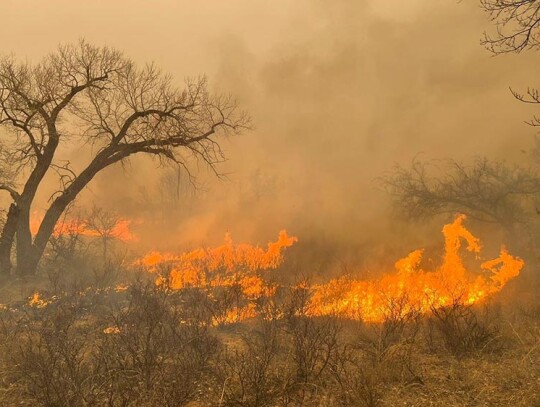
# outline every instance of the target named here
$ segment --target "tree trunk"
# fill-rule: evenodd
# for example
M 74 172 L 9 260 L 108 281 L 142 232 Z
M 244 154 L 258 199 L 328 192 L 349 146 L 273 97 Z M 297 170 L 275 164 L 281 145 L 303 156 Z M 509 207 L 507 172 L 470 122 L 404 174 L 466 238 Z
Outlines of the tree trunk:
M 67 204 L 59 203 L 56 200 L 46 213 L 42 221 L 37 235 L 33 240 L 29 228 L 29 217 L 25 223 L 20 219 L 21 224 L 17 230 L 17 273 L 21 275 L 31 275 L 36 273 L 38 264 L 42 257 L 48 242 L 53 232 L 57 222 L 62 214 Z M 19 233 L 23 238 L 20 242 Z
M 12 269 L 11 254 L 13 246 L 14 238 L 16 232 L 18 221 L 19 210 L 16 204 L 12 203 L 9 208 L 5 224 L 0 235 L 0 274 L 10 275 Z
M 24 215 L 24 219 L 19 218 L 19 225 L 17 228 L 17 272 L 24 275 L 35 274 L 39 262 L 43 254 L 56 225 L 62 214 L 70 203 L 74 201 L 78 194 L 84 189 L 97 173 L 106 167 L 120 161 L 130 155 L 138 151 L 126 150 L 112 157 L 111 156 L 115 151 L 114 146 L 101 151 L 93 160 L 73 181 L 52 203 L 47 211 L 33 240 L 30 232 L 29 223 L 30 204 L 26 210 L 20 210 Z M 20 246 L 21 250 L 19 254 L 19 233 L 21 233 L 23 240 Z
M 107 263 L 108 247 L 108 237 L 104 237 L 103 240 L 103 259 L 104 267 L 105 267 Z
M 33 269 L 28 266 L 32 264 L 32 258 L 34 257 L 32 247 L 32 237 L 30 229 L 30 205 L 23 205 L 19 204 L 19 213 L 16 234 L 16 249 L 17 271 L 19 275 L 24 275 L 33 274 Z
M 36 274 L 37 267 L 43 253 L 43 251 L 39 252 L 35 247 L 31 245 L 31 246 L 26 248 L 24 254 L 20 255 L 17 251 L 17 273 L 22 276 L 31 275 Z
M 30 247 L 25 255 L 17 256 L 17 269 L 19 273 L 26 274 L 35 274 L 39 262 L 43 254 L 56 225 L 62 214 L 70 203 L 76 198 L 78 194 L 103 167 L 99 161 L 95 162 L 82 172 L 66 189 L 62 194 L 55 199 L 45 214 L 38 231 Z

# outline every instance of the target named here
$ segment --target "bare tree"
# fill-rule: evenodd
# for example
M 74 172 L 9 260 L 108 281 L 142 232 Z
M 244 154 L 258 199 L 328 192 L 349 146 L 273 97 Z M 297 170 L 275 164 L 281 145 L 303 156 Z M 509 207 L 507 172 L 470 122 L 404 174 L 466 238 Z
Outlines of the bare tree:
M 489 14 L 496 27 L 496 33 L 491 35 L 486 33 L 482 42 L 490 51 L 496 54 L 512 52 L 520 52 L 526 49 L 537 49 L 540 45 L 540 0 L 480 0 L 481 7 Z
M 524 50 L 536 50 L 540 49 L 540 0 L 480 0 L 481 6 L 488 13 L 496 28 L 496 34 L 491 34 L 484 33 L 483 45 L 494 54 L 514 53 L 518 53 Z M 525 91 L 520 92 L 510 89 L 512 94 L 518 101 L 529 104 L 540 104 L 540 98 L 538 89 L 533 88 L 529 88 Z M 534 116 L 526 123 L 532 126 L 536 127 L 540 126 L 540 117 Z M 539 150 L 539 141 L 537 138 L 535 153 L 537 159 L 540 159 Z
M 499 224 L 507 231 L 511 231 L 515 225 L 529 221 L 535 214 L 535 205 L 540 196 L 540 174 L 533 168 L 512 167 L 503 163 L 482 158 L 476 159 L 472 165 L 466 165 L 454 160 L 447 160 L 438 165 L 434 162 L 426 163 L 414 160 L 410 168 L 397 167 L 392 173 L 381 180 L 384 186 L 407 215 L 414 217 L 460 212 L 480 221 Z
M 119 222 L 122 220 L 120 216 L 113 212 L 100 207 L 94 206 L 86 219 L 86 226 L 96 234 L 101 241 L 102 247 L 102 259 L 104 264 L 106 264 L 108 259 L 108 248 L 110 241 L 120 237 L 116 228 Z
M 204 161 L 212 170 L 224 158 L 216 138 L 228 134 L 236 134 L 248 126 L 249 118 L 237 109 L 235 101 L 230 97 L 211 95 L 205 79 L 187 80 L 183 89 L 176 89 L 170 77 L 151 64 L 140 68 L 119 52 L 110 48 L 93 46 L 84 41 L 74 45 L 60 46 L 56 52 L 46 56 L 39 64 L 21 63 L 10 57 L 0 58 L 0 125 L 10 133 L 2 142 L 5 150 L 9 152 L 19 176 L 14 180 L 19 189 L 4 183 L 0 188 L 9 192 L 13 199 L 0 238 L 0 267 L 5 274 L 11 270 L 10 252 L 16 240 L 17 272 L 21 274 L 34 273 L 56 223 L 66 208 L 101 170 L 141 153 L 185 167 L 189 156 Z M 46 174 L 53 169 L 58 175 L 60 187 L 51 197 L 50 204 L 35 236 L 30 233 L 30 208 Z M 66 143 L 84 143 L 93 146 L 94 156 L 79 172 L 58 158 L 58 147 Z

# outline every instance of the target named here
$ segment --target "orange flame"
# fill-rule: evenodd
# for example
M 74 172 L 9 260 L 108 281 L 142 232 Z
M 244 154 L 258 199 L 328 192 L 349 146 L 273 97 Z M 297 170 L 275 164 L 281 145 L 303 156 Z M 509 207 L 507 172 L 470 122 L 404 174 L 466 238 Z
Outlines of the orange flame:
M 425 314 L 436 308 L 459 304 L 472 305 L 500 291 L 508 281 L 519 275 L 525 263 L 502 248 L 497 258 L 481 263 L 478 272 L 472 273 L 466 269 L 460 251 L 465 242 L 465 249 L 479 257 L 481 250 L 480 241 L 467 230 L 463 224 L 465 216 L 460 214 L 453 222 L 443 227 L 445 250 L 441 266 L 430 272 L 421 268 L 423 250 L 416 250 L 394 264 L 398 273 L 386 274 L 376 280 L 364 281 L 343 277 L 318 285 L 297 287 L 309 290 L 307 314 L 313 316 L 332 315 L 371 322 L 381 322 L 390 317 Z M 160 274 L 155 283 L 173 289 L 182 289 L 188 287 L 239 287 L 246 300 L 227 310 L 227 314 L 214 322 L 215 324 L 235 322 L 256 316 L 257 308 L 254 301 L 260 298 L 273 296 L 276 288 L 265 281 L 259 271 L 277 268 L 283 262 L 282 249 L 294 244 L 298 238 L 288 236 L 287 231 L 281 231 L 277 242 L 269 243 L 267 250 L 245 244 L 234 245 L 229 235 L 225 235 L 225 244 L 214 248 L 198 249 L 179 255 L 155 252 L 150 253 L 136 263 L 145 266 L 150 272 Z
M 41 295 L 37 292 L 34 292 L 32 296 L 28 298 L 28 304 L 30 307 L 37 308 L 44 308 L 48 306 L 48 305 L 52 303 L 52 300 L 43 299 Z
M 256 272 L 263 270 L 276 269 L 283 261 L 282 250 L 293 245 L 297 241 L 296 237 L 289 236 L 286 231 L 282 229 L 276 242 L 269 242 L 266 250 L 246 244 L 234 244 L 229 234 L 226 234 L 224 244 L 215 248 L 199 249 L 178 255 L 166 253 L 151 252 L 134 264 L 146 266 L 148 271 L 160 274 L 155 283 L 177 290 L 187 287 L 207 287 L 239 285 L 246 297 L 252 299 L 269 294 L 273 291 Z
M 120 333 L 120 329 L 118 327 L 110 326 L 112 327 L 108 327 L 103 330 L 103 333 L 109 335 L 118 334 Z
M 224 315 L 214 316 L 212 323 L 216 325 L 232 323 L 255 317 L 257 313 L 254 301 L 260 298 L 273 295 L 275 289 L 264 281 L 258 271 L 274 269 L 280 266 L 283 260 L 282 250 L 293 245 L 299 239 L 288 235 L 286 231 L 282 229 L 277 241 L 268 243 L 267 250 L 247 244 L 234 244 L 229 234 L 226 234 L 224 244 L 215 248 L 199 249 L 178 255 L 166 253 L 152 252 L 134 263 L 146 267 L 148 271 L 159 274 L 155 284 L 176 290 L 188 287 L 195 287 L 211 289 L 217 287 L 238 287 L 245 300 L 234 305 L 227 309 Z
M 483 262 L 480 267 L 484 274 L 474 274 L 467 272 L 459 252 L 464 239 L 467 244 L 467 250 L 478 254 L 481 249 L 480 242 L 463 225 L 465 215 L 460 215 L 450 224 L 444 226 L 442 231 L 445 239 L 445 252 L 442 265 L 436 270 L 430 272 L 420 269 L 423 251 L 418 249 L 395 263 L 397 273 L 385 276 L 375 281 L 361 281 L 343 277 L 314 287 L 308 311 L 312 315 L 323 315 L 334 314 L 370 322 L 383 322 L 389 315 L 402 316 L 412 313 L 427 313 L 432 309 L 456 304 L 471 305 L 501 290 L 506 283 L 519 274 L 524 265 L 522 260 L 509 254 L 503 247 L 498 258 Z
M 103 233 L 91 227 L 85 219 L 68 219 L 57 223 L 53 231 L 53 237 L 59 237 L 65 235 L 77 235 L 91 237 L 103 237 Z M 137 239 L 130 229 L 132 223 L 131 219 L 119 218 L 111 229 L 107 231 L 107 237 L 117 239 L 126 242 L 137 240 Z M 36 235 L 43 219 L 43 215 L 34 213 L 30 223 L 30 229 L 33 236 Z

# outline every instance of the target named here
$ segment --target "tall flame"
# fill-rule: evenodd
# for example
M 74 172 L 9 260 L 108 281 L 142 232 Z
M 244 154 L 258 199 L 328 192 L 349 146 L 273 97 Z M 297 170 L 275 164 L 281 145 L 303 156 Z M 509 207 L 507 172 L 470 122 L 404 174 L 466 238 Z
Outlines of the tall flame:
M 445 249 L 441 266 L 429 271 L 421 269 L 423 250 L 416 250 L 395 263 L 396 272 L 385 274 L 377 280 L 359 280 L 348 277 L 341 277 L 319 285 L 297 287 L 309 290 L 307 313 L 312 316 L 332 315 L 371 322 L 381 322 L 391 317 L 426 314 L 435 309 L 453 305 L 472 305 L 500 291 L 508 281 L 519 275 L 524 265 L 523 260 L 513 256 L 503 247 L 498 257 L 480 264 L 478 270 L 473 273 L 466 268 L 460 252 L 463 246 L 478 258 L 481 251 L 481 242 L 464 227 L 465 215 L 459 215 L 453 222 L 444 226 L 442 232 L 444 237 Z M 269 244 L 266 250 L 246 244 L 235 245 L 227 234 L 224 244 L 214 248 L 198 249 L 178 255 L 154 252 L 147 255 L 136 263 L 159 275 L 155 283 L 174 289 L 182 289 L 188 287 L 202 287 L 209 288 L 238 286 L 246 301 L 231 309 L 223 322 L 233 322 L 254 316 L 258 313 L 254 300 L 274 295 L 276 287 L 268 284 L 259 271 L 277 268 L 283 260 L 282 250 L 296 242 L 298 238 L 289 236 L 286 231 L 281 231 L 278 240 Z
M 442 265 L 434 271 L 426 271 L 419 268 L 424 250 L 416 250 L 394 264 L 398 273 L 386 275 L 375 281 L 363 281 L 342 277 L 314 287 L 309 306 L 309 314 L 314 315 L 323 315 L 334 314 L 371 322 L 383 322 L 390 314 L 398 316 L 413 313 L 427 313 L 432 309 L 456 304 L 471 305 L 501 290 L 508 281 L 518 275 L 525 264 L 522 260 L 509 254 L 505 248 L 501 248 L 498 258 L 483 262 L 480 266 L 482 274 L 473 274 L 467 271 L 459 252 L 464 240 L 467 244 L 467 250 L 477 254 L 481 251 L 480 241 L 463 226 L 465 215 L 460 215 L 450 224 L 444 226 L 442 231 L 445 239 L 445 251 Z

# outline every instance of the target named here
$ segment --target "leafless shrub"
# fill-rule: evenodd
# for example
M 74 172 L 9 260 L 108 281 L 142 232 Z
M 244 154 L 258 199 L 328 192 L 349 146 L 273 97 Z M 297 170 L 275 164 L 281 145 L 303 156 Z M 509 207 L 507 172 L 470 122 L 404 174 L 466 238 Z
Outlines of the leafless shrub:
M 492 345 L 489 349 L 494 350 L 499 331 L 499 327 L 497 323 L 497 315 L 493 315 L 493 311 L 488 305 L 479 311 L 470 306 L 464 305 L 460 302 L 455 302 L 453 305 L 445 307 L 432 307 L 431 312 L 431 317 L 428 321 L 428 327 L 434 328 L 441 337 L 445 347 L 450 353 L 459 358 L 469 355 L 472 353 L 488 349 L 488 345 Z
M 62 227 L 66 222 L 66 216 L 64 216 L 62 221 L 60 224 L 59 229 L 62 233 L 53 234 L 50 239 L 47 249 L 47 258 L 51 261 L 56 261 L 59 259 L 66 261 L 72 261 L 76 258 L 80 251 L 84 250 L 83 246 L 85 246 L 80 235 L 80 226 L 83 222 L 80 216 L 70 220 L 71 224 L 71 227 Z
M 233 350 L 229 350 L 224 356 L 221 374 L 223 389 L 219 405 L 230 406 L 252 407 L 275 406 L 278 398 L 282 398 L 287 391 L 288 383 L 286 372 L 281 368 L 278 360 L 279 352 L 278 329 L 276 321 L 266 321 L 262 320 L 260 328 L 252 331 L 247 335 L 242 336 L 242 342 Z
M 341 328 L 337 318 L 331 317 L 320 317 L 316 318 L 301 316 L 290 318 L 288 325 L 288 330 L 292 338 L 293 348 L 292 357 L 296 370 L 296 379 L 299 384 L 316 384 L 326 369 L 333 354 L 338 348 L 338 338 Z
M 333 381 L 337 384 L 336 399 L 336 405 L 344 406 L 377 407 L 381 405 L 382 397 L 382 379 L 379 372 L 380 368 L 364 362 L 360 359 L 358 353 L 354 352 L 349 346 L 342 346 L 339 351 L 335 353 L 331 361 L 330 368 Z
M 359 335 L 360 346 L 370 357 L 375 363 L 379 363 L 385 359 L 387 354 L 391 352 L 393 347 L 413 344 L 419 331 L 420 313 L 417 309 L 410 309 L 410 305 L 407 294 L 397 298 L 389 298 L 385 307 L 384 320 L 379 323 L 372 323 L 364 326 Z
M 117 301 L 109 294 L 108 301 L 116 304 L 105 314 L 105 306 L 96 295 L 76 295 L 62 298 L 42 308 L 31 308 L 25 313 L 17 312 L 9 319 L 0 319 L 3 332 L 16 332 L 13 336 L 4 335 L 5 361 L 11 370 L 2 373 L 2 379 L 10 384 L 11 398 L 20 400 L 20 405 L 59 406 L 181 406 L 196 398 L 202 398 L 204 377 L 208 375 L 209 361 L 219 349 L 217 339 L 209 334 L 209 328 L 203 324 L 185 323 L 183 317 L 185 313 L 178 298 L 149 284 L 141 284 L 133 286 L 127 297 L 127 301 Z
M 10 378 L 22 399 L 20 405 L 63 406 L 75 405 L 82 406 L 97 406 L 102 395 L 101 381 L 96 368 L 86 356 L 87 348 L 93 339 L 92 327 L 79 321 L 83 310 L 79 301 L 74 297 L 65 299 L 52 307 L 28 312 L 19 321 L 20 328 L 16 341 L 11 342 L 9 348 L 9 359 L 14 369 Z
M 239 284 L 233 284 L 228 286 L 224 286 L 214 287 L 207 291 L 209 295 L 209 301 L 206 303 L 214 321 L 219 324 L 222 323 L 229 323 L 238 322 L 242 319 L 238 312 L 249 303 L 243 293 L 242 288 Z
M 181 304 L 182 319 L 188 324 L 211 326 L 215 316 L 214 306 L 211 298 L 209 298 L 208 292 L 204 289 L 196 287 L 188 287 L 175 292 L 176 301 Z
M 277 319 L 289 321 L 296 316 L 307 314 L 310 295 L 309 283 L 305 282 L 291 286 L 292 287 L 276 285 L 274 295 L 260 298 L 258 302 L 258 312 L 263 318 L 268 320 Z
M 103 367 L 102 371 L 106 382 L 108 405 L 128 405 L 178 406 L 185 405 L 196 395 L 209 358 L 213 356 L 217 349 L 217 340 L 209 334 L 208 328 L 199 324 L 187 324 L 170 293 L 160 289 L 151 284 L 134 286 L 131 290 L 129 304 L 114 315 L 114 322 L 109 328 L 94 358 L 98 358 L 96 364 Z
M 127 274 L 127 266 L 129 263 L 127 260 L 127 256 L 126 252 L 117 251 L 102 264 L 94 265 L 92 268 L 93 286 L 103 288 L 115 285 L 120 281 L 126 281 L 126 279 L 120 278 Z
M 363 357 L 363 362 L 375 370 L 380 379 L 388 382 L 415 383 L 424 383 L 416 362 L 416 354 L 415 349 L 417 337 L 421 326 L 421 316 L 419 310 L 410 308 L 408 297 L 404 295 L 399 298 L 388 299 L 384 319 L 381 323 L 362 324 L 357 331 L 354 345 Z

